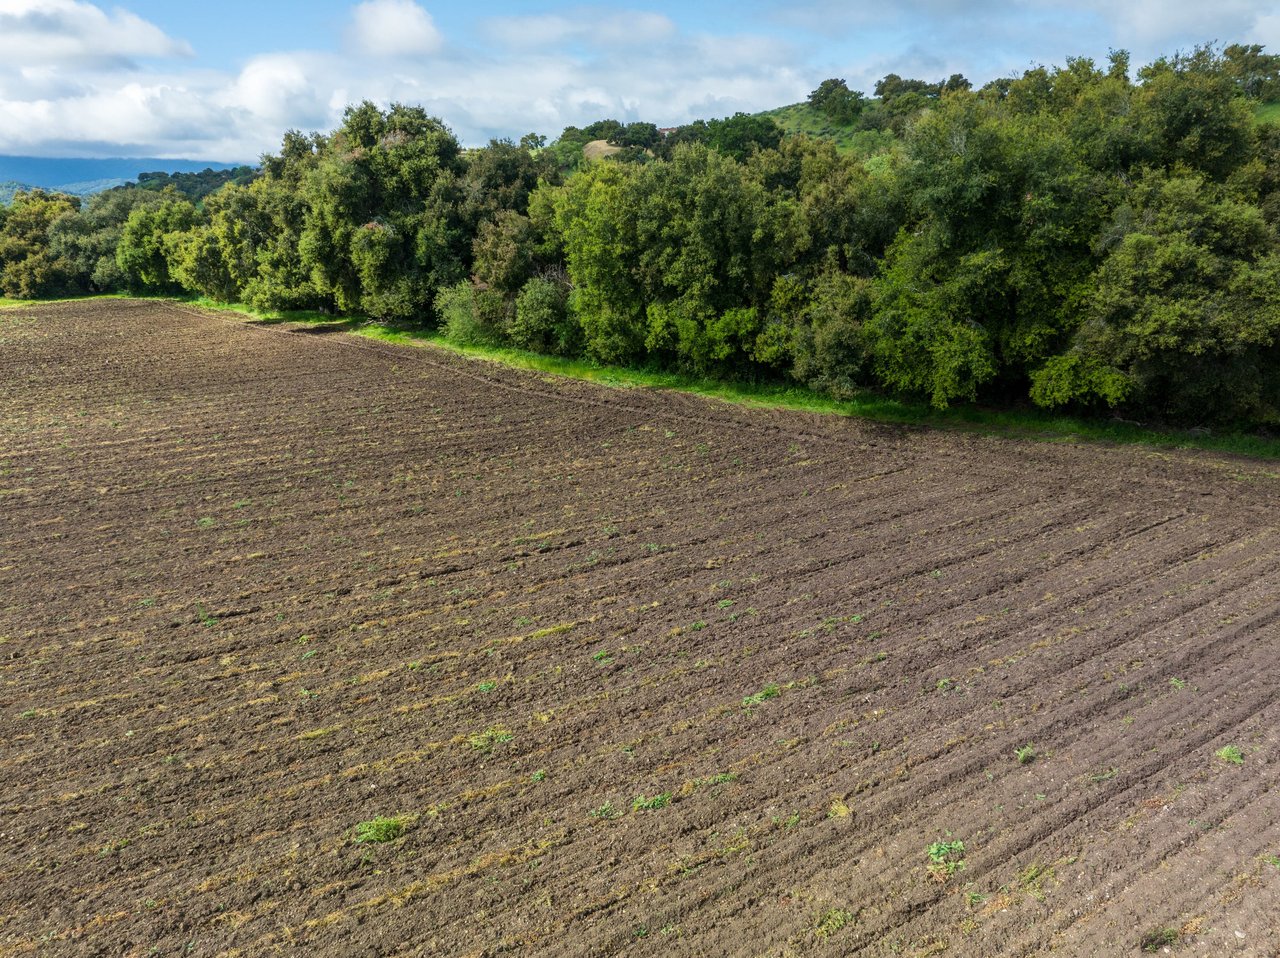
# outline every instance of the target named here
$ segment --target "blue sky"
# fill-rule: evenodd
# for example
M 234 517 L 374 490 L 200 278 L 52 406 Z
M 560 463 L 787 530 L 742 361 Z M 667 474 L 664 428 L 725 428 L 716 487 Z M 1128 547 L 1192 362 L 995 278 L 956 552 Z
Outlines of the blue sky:
M 146 155 L 249 162 L 276 146 L 285 128 L 331 129 L 345 104 L 365 99 L 421 103 L 446 121 L 467 144 L 534 131 L 554 137 L 565 126 L 610 116 L 669 124 L 796 102 L 826 77 L 839 76 L 867 92 L 888 71 L 933 80 L 961 71 L 977 83 L 1081 54 L 1103 60 L 1111 47 L 1131 49 L 1135 64 L 1206 41 L 1261 43 L 1280 50 L 1280 12 L 1274 0 L 1076 0 L 854 0 L 705 0 L 580 4 L 511 0 L 459 3 L 428 0 L 226 0 L 208 5 L 160 0 L 0 0 L 0 154 L 79 156 Z

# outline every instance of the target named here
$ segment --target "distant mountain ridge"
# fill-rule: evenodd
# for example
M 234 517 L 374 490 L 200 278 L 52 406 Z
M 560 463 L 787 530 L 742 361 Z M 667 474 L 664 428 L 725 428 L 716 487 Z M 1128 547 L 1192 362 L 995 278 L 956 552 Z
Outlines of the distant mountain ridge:
M 179 159 L 149 158 L 111 158 L 105 159 L 49 158 L 18 156 L 0 156 L 0 204 L 10 204 L 15 193 L 38 188 L 80 196 L 87 196 L 135 181 L 144 173 L 162 171 L 168 173 L 198 173 L 207 170 L 223 171 L 236 168 L 235 164 Z
M 11 204 L 14 195 L 19 192 L 28 192 L 39 189 L 85 197 L 131 182 L 124 178 L 105 178 L 73 183 L 58 184 L 47 187 L 10 179 L 0 183 L 0 204 Z
M 17 192 L 26 191 L 32 188 L 28 185 L 14 181 L 5 181 L 0 183 L 0 205 L 6 205 L 10 203 L 13 197 Z

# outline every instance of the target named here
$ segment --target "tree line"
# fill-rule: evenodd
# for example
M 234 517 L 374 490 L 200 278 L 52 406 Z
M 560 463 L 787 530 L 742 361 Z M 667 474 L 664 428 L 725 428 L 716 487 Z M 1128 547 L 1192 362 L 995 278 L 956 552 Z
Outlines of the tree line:
M 840 154 L 830 142 L 783 134 L 767 117 L 738 116 L 667 130 L 610 120 L 567 130 L 552 145 L 536 135 L 465 151 L 443 123 L 414 106 L 353 105 L 331 134 L 287 133 L 250 182 L 243 176 L 193 200 L 172 189 L 114 190 L 86 201 L 35 191 L 0 209 L 0 291 L 25 298 L 113 290 L 192 294 L 267 310 L 313 309 L 440 326 L 456 340 L 736 378 L 789 379 L 838 395 L 871 388 L 926 398 L 937 407 L 968 401 L 1105 411 L 1179 424 L 1280 424 L 1280 127 L 1254 121 L 1255 105 L 1280 96 L 1280 59 L 1257 46 L 1199 47 L 1131 71 L 1126 52 L 1114 51 L 1104 66 L 1084 57 L 974 87 L 959 74 L 934 83 L 888 75 L 868 99 L 833 77 L 814 90 L 809 102 L 834 120 L 873 132 L 874 149 Z M 583 162 L 582 145 L 602 138 L 621 148 L 608 162 Z

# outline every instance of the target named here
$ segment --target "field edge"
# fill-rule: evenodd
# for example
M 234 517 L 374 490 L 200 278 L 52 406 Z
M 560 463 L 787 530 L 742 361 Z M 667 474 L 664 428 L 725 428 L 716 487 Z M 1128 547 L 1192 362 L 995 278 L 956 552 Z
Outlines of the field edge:
M 368 339 L 401 345 L 435 347 L 472 360 L 493 362 L 503 366 L 592 383 L 609 388 L 671 390 L 744 406 L 838 416 L 874 422 L 1037 442 L 1145 446 L 1156 450 L 1202 451 L 1270 462 L 1280 461 L 1280 439 L 1249 432 L 1212 433 L 1158 428 L 1125 420 L 1097 421 L 1073 416 L 1029 410 L 999 410 L 965 405 L 938 411 L 925 404 L 868 393 L 852 399 L 838 399 L 801 385 L 737 383 L 692 375 L 600 364 L 503 347 L 456 343 L 437 330 L 380 322 L 361 315 L 339 316 L 311 311 L 261 311 L 242 303 L 219 303 L 206 298 L 106 295 L 75 299 L 128 299 L 159 302 L 239 317 L 250 323 L 269 326 L 296 324 L 331 327 Z M 44 300 L 10 300 L 0 296 L 0 311 L 72 301 L 68 299 Z

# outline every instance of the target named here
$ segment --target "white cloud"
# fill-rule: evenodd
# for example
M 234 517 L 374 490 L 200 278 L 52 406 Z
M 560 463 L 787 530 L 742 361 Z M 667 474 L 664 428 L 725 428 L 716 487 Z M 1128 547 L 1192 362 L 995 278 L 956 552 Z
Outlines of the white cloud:
M 467 145 L 535 130 L 555 137 L 563 128 L 610 116 L 626 121 L 646 119 L 664 126 L 797 102 L 826 76 L 841 76 L 864 90 L 887 72 L 937 79 L 961 71 L 977 82 L 1018 71 L 1036 61 L 1062 64 L 1068 54 L 1104 57 L 1109 46 L 1131 48 L 1135 64 L 1202 40 L 1280 45 L 1280 15 L 1260 0 L 1219 0 L 1220 32 L 1199 37 L 1207 12 L 1183 0 L 1137 0 L 1129 7 L 1109 0 L 969 0 L 911 0 L 875 6 L 843 0 L 793 0 L 786 8 L 790 29 L 735 33 L 691 33 L 663 14 L 595 5 L 549 14 L 481 19 L 476 49 L 445 41 L 425 8 L 408 0 L 368 0 L 353 5 L 348 24 L 335 26 L 335 51 L 260 51 L 231 70 L 198 69 L 183 61 L 191 48 L 131 13 L 76 0 L 0 0 L 0 152 L 45 155 L 149 155 L 246 162 L 277 148 L 286 128 L 333 130 L 347 104 L 360 101 L 419 103 L 445 120 Z
M 643 11 L 614 11 L 598 8 L 581 8 L 569 14 L 553 14 L 492 17 L 484 25 L 484 32 L 494 41 L 510 48 L 521 49 L 544 49 L 568 43 L 585 43 L 599 47 L 641 46 L 663 42 L 675 36 L 678 30 L 671 19 L 661 14 Z
M 1158 49 L 1166 54 L 1174 51 L 1166 48 L 1169 43 L 1180 44 L 1208 42 L 1219 39 L 1226 41 L 1249 33 L 1263 15 L 1272 9 L 1272 4 L 1255 0 L 1217 0 L 1212 4 L 1197 0 L 1128 0 L 1119 4 L 1113 0 L 1084 0 L 1074 6 L 1090 10 L 1111 27 L 1120 46 Z M 1061 9 L 1065 5 L 1059 0 L 1023 0 L 1032 9 Z
M 372 56 L 405 57 L 439 52 L 444 40 L 428 12 L 412 0 L 364 0 L 353 9 L 349 38 L 356 51 Z
M 228 122 L 225 116 L 181 86 L 127 82 L 117 87 L 57 100 L 16 101 L 0 100 L 0 152 L 64 155 L 132 155 L 160 153 L 167 155 L 199 155 L 212 138 L 216 138 Z
M 18 58 L 0 69 L 0 152 L 63 155 L 143 154 L 233 161 L 250 160 L 277 147 L 286 128 L 333 130 L 345 106 L 356 101 L 419 103 L 445 120 L 466 144 L 479 144 L 494 136 L 518 136 L 531 130 L 555 136 L 566 126 L 612 116 L 625 121 L 645 119 L 664 125 L 800 100 L 812 84 L 791 66 L 798 54 L 782 41 L 762 37 L 683 35 L 667 17 L 641 12 L 581 8 L 582 16 L 491 18 L 485 23 L 486 39 L 478 50 L 446 46 L 424 8 L 403 0 L 368 0 L 353 7 L 342 51 L 273 52 L 252 57 L 234 72 L 165 70 L 163 64 L 72 71 Z M 144 30 L 156 52 L 180 49 Z M 0 0 L 0 10 L 7 11 L 13 0 Z M 116 22 L 128 22 L 128 15 L 117 11 Z M 408 56 L 431 49 L 432 57 Z M 516 41 L 536 37 L 536 45 Z M 494 42 L 503 34 L 511 43 Z
M 269 54 L 253 58 L 225 88 L 214 93 L 210 98 L 218 105 L 228 109 L 259 126 L 272 127 L 280 134 L 287 128 L 322 126 L 332 117 L 329 86 L 335 65 L 327 56 L 316 54 Z
M 88 63 L 107 64 L 137 57 L 160 58 L 192 56 L 190 44 L 169 37 L 156 26 L 125 10 L 115 9 L 109 14 L 92 4 L 75 0 L 0 0 L 0 63 L 19 64 L 25 67 L 41 64 L 56 64 L 80 68 Z

